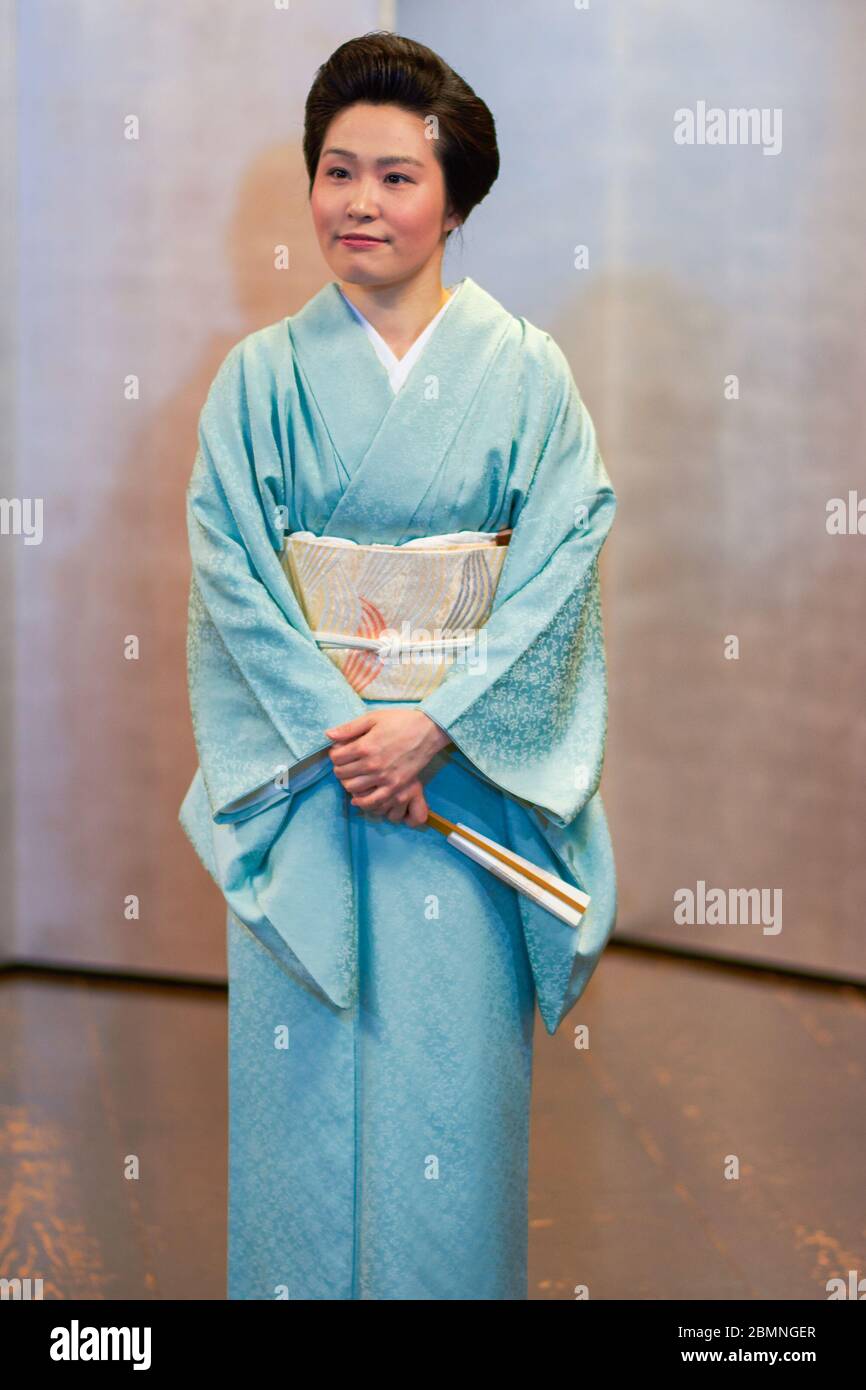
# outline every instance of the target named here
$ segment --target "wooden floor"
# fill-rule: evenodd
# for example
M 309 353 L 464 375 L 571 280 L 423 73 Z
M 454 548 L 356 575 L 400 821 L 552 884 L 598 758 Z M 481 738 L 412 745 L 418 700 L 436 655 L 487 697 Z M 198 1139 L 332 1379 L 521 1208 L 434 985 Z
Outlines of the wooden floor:
M 866 1274 L 866 996 L 856 988 L 810 983 L 729 966 L 692 962 L 614 944 L 607 952 L 586 994 L 553 1039 L 537 1020 L 530 1189 L 530 1298 L 571 1300 L 582 1285 L 593 1299 L 824 1299 L 829 1277 Z M 41 1276 L 46 1299 L 222 1299 L 225 1295 L 226 1124 L 226 992 L 220 989 L 146 985 L 15 973 L 0 983 L 2 1070 L 0 1277 Z M 574 1048 L 574 1028 L 588 1027 L 589 1048 Z

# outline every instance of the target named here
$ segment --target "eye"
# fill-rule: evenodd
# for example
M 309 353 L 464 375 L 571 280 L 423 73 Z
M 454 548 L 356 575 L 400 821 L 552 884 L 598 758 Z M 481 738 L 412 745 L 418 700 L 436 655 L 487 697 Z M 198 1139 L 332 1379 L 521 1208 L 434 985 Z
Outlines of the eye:
M 327 177 L 331 178 L 330 177 L 334 174 L 344 174 L 348 172 L 344 169 L 339 167 L 334 167 L 327 171 Z
M 412 181 L 406 177 L 407 176 L 394 172 L 387 175 L 386 178 L 393 178 L 400 179 L 408 183 Z

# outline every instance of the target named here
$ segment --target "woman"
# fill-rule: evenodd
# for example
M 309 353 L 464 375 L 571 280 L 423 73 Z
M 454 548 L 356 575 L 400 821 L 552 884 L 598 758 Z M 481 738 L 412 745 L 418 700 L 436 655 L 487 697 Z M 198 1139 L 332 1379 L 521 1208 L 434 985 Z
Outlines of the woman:
M 499 168 L 493 117 L 471 89 L 430 49 L 388 33 L 344 43 L 318 72 L 307 101 L 304 143 L 315 232 L 334 278 L 296 314 L 248 335 L 226 355 L 201 414 L 198 450 L 187 496 L 190 541 L 189 682 L 199 767 L 181 809 L 181 823 L 228 901 L 230 1032 L 229 1298 L 526 1299 L 528 1137 L 534 1001 L 552 1034 L 583 991 L 615 923 L 615 873 L 599 785 L 606 732 L 606 673 L 596 563 L 617 503 L 565 358 L 548 334 L 510 313 L 468 276 L 445 291 L 439 278 L 446 239 L 490 189 Z M 285 557 L 285 537 L 395 547 L 433 535 L 511 533 L 485 624 L 483 661 L 452 664 L 424 698 L 371 698 L 369 651 L 363 681 L 348 678 L 349 660 L 311 625 Z M 458 820 L 589 893 L 592 901 L 577 930 L 454 849 L 425 822 L 429 809 Z M 363 633 L 369 606 L 362 594 L 354 635 Z

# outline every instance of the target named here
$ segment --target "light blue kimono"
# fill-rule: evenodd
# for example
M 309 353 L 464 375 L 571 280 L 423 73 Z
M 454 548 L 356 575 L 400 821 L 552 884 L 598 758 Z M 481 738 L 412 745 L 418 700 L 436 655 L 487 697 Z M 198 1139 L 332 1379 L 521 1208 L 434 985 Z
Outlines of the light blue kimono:
M 203 408 L 188 501 L 192 574 L 188 648 L 189 689 L 199 766 L 179 813 L 182 825 L 227 900 L 230 1020 L 229 1297 L 245 1299 L 526 1299 L 528 1137 L 534 1003 L 552 1034 L 583 992 L 616 922 L 616 874 L 599 785 L 607 726 L 607 689 L 597 561 L 617 506 L 590 420 L 563 354 L 548 334 L 510 313 L 467 276 L 398 392 L 335 281 L 323 287 L 300 312 L 245 337 L 224 358 Z M 572 928 L 453 848 L 437 831 L 395 824 L 355 808 L 333 772 L 324 730 L 387 703 L 361 699 L 314 640 L 279 559 L 285 530 L 392 544 L 427 535 L 514 527 L 486 630 L 486 667 L 455 667 L 419 705 L 454 741 L 422 773 L 429 808 L 468 825 L 572 882 L 592 897 L 579 929 Z

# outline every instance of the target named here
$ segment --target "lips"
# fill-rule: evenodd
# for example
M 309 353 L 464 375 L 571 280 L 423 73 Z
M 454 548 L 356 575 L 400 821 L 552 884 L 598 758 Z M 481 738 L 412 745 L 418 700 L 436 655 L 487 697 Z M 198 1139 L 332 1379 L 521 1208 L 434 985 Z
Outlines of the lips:
M 378 244 L 383 242 L 385 238 L 380 238 L 357 234 L 346 234 L 340 237 L 340 241 L 345 241 L 360 242 L 372 244 Z

